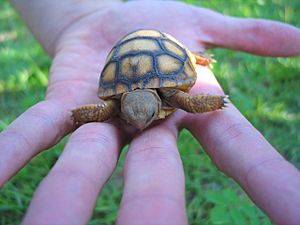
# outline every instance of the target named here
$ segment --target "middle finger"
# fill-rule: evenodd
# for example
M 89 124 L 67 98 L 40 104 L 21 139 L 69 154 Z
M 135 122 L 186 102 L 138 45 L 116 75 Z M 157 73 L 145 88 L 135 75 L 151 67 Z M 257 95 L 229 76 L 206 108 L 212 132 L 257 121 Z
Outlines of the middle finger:
M 177 130 L 175 127 L 169 128 L 165 122 L 160 125 L 147 130 L 142 133 L 133 140 L 130 146 L 125 160 L 124 171 L 124 191 L 121 203 L 117 224 L 178 224 L 182 225 L 187 223 L 185 208 L 184 185 L 184 176 L 182 164 L 176 143 Z

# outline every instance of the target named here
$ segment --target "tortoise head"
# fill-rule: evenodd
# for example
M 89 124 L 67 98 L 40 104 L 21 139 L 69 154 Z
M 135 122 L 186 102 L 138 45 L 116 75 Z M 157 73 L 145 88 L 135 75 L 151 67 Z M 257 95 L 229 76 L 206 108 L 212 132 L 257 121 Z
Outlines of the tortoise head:
M 121 104 L 121 113 L 125 120 L 140 130 L 144 129 L 148 126 L 155 120 L 157 120 L 161 105 L 161 101 L 159 97 L 156 92 L 148 89 L 144 90 L 136 90 L 131 92 L 127 92 L 122 95 Z

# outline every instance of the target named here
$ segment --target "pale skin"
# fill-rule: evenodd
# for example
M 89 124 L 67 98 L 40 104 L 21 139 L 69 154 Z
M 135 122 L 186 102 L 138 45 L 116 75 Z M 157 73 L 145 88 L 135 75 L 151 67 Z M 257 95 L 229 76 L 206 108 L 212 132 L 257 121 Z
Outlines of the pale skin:
M 206 114 L 190 114 L 179 110 L 167 119 L 138 134 L 131 128 L 116 121 L 109 123 L 90 123 L 79 128 L 70 137 L 61 156 L 49 173 L 40 184 L 35 193 L 22 224 L 85 224 L 89 220 L 99 192 L 115 168 L 121 148 L 131 139 L 124 167 L 124 190 L 116 224 L 168 224 L 168 220 L 180 224 L 187 224 L 184 193 L 184 177 L 182 164 L 176 144 L 177 131 L 184 127 L 190 130 L 206 151 L 219 169 L 237 181 L 253 200 L 270 218 L 275 224 L 296 224 L 300 219 L 299 211 L 300 205 L 300 172 L 281 156 L 231 103 L 225 110 Z M 220 46 L 262 55 L 279 56 L 292 56 L 300 53 L 300 31 L 296 27 L 281 23 L 258 19 L 246 19 L 224 16 L 212 11 L 175 2 L 160 1 L 137 1 L 126 3 L 115 1 L 75 1 L 68 0 L 55 2 L 48 0 L 14 0 L 12 2 L 47 52 L 53 57 L 49 78 L 49 84 L 45 100 L 31 107 L 5 129 L 0 135 L 0 182 L 1 186 L 32 158 L 41 151 L 52 146 L 74 128 L 69 116 L 69 110 L 80 105 L 99 102 L 96 95 L 98 75 L 110 48 L 120 37 L 133 30 L 144 27 L 151 27 L 171 33 L 192 49 L 201 51 L 209 47 Z M 191 92 L 196 93 L 224 94 L 211 71 L 207 69 L 198 67 L 199 73 L 206 74 L 199 77 Z

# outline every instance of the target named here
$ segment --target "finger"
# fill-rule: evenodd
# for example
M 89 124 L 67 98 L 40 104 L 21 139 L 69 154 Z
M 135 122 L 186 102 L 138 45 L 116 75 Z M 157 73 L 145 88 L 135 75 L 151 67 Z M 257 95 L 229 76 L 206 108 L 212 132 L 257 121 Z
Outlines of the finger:
M 176 141 L 177 129 L 168 127 L 165 122 L 164 125 L 160 125 L 147 130 L 135 138 L 130 145 L 126 158 L 124 168 L 124 190 L 117 222 L 117 224 L 181 224 L 179 225 L 187 224 L 187 220 L 185 210 L 184 183 L 184 177 L 182 163 L 177 148 Z
M 44 149 L 48 148 L 53 145 L 70 130 L 71 126 L 68 112 L 66 109 L 66 105 L 62 102 L 51 100 L 45 100 L 33 106 L 20 116 L 2 132 L 0 134 L 0 187 L 35 155 Z
M 219 46 L 239 50 L 261 55 L 280 56 L 290 56 L 300 54 L 300 29 L 288 24 L 264 19 L 241 18 L 226 16 L 200 7 L 198 10 L 199 19 L 198 23 L 201 31 L 201 36 L 208 46 Z M 210 23 L 205 22 L 209 19 Z M 202 19 L 206 16 L 206 20 Z
M 263 209 L 270 218 L 277 224 L 296 224 L 300 219 L 298 211 L 300 207 L 300 194 L 298 190 L 300 183 L 300 174 L 298 170 L 284 159 L 264 138 L 238 111 L 233 105 L 230 105 L 222 111 L 217 111 L 205 114 L 189 116 L 185 122 L 187 127 L 199 141 L 215 163 L 221 170 L 234 179 L 241 185 L 259 207 Z M 199 77 L 199 90 L 201 88 L 200 84 L 204 84 L 208 81 L 217 88 L 218 84 L 215 80 L 212 74 Z
M 230 37 L 235 37 L 224 42 L 224 47 L 230 47 L 234 49 L 245 51 L 252 53 L 261 55 L 276 56 L 290 56 L 300 54 L 300 30 L 297 28 L 291 25 L 279 22 L 261 19 L 243 19 L 231 18 L 232 24 L 231 32 L 236 33 Z
M 87 224 L 93 210 L 99 192 L 115 168 L 121 146 L 121 137 L 120 132 L 112 125 L 105 123 L 91 123 L 78 128 L 70 138 L 65 148 L 63 153 L 55 165 L 47 176 L 41 183 L 35 193 L 32 201 L 24 219 L 23 224 Z

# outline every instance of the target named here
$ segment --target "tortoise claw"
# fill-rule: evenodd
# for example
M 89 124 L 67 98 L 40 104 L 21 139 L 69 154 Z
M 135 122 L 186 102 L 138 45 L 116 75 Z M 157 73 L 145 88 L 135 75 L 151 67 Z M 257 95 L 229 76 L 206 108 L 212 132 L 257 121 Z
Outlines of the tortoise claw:
M 224 103 L 221 109 L 228 107 L 229 103 L 230 103 L 229 96 L 230 95 L 224 95 L 223 98 L 222 97 Z

